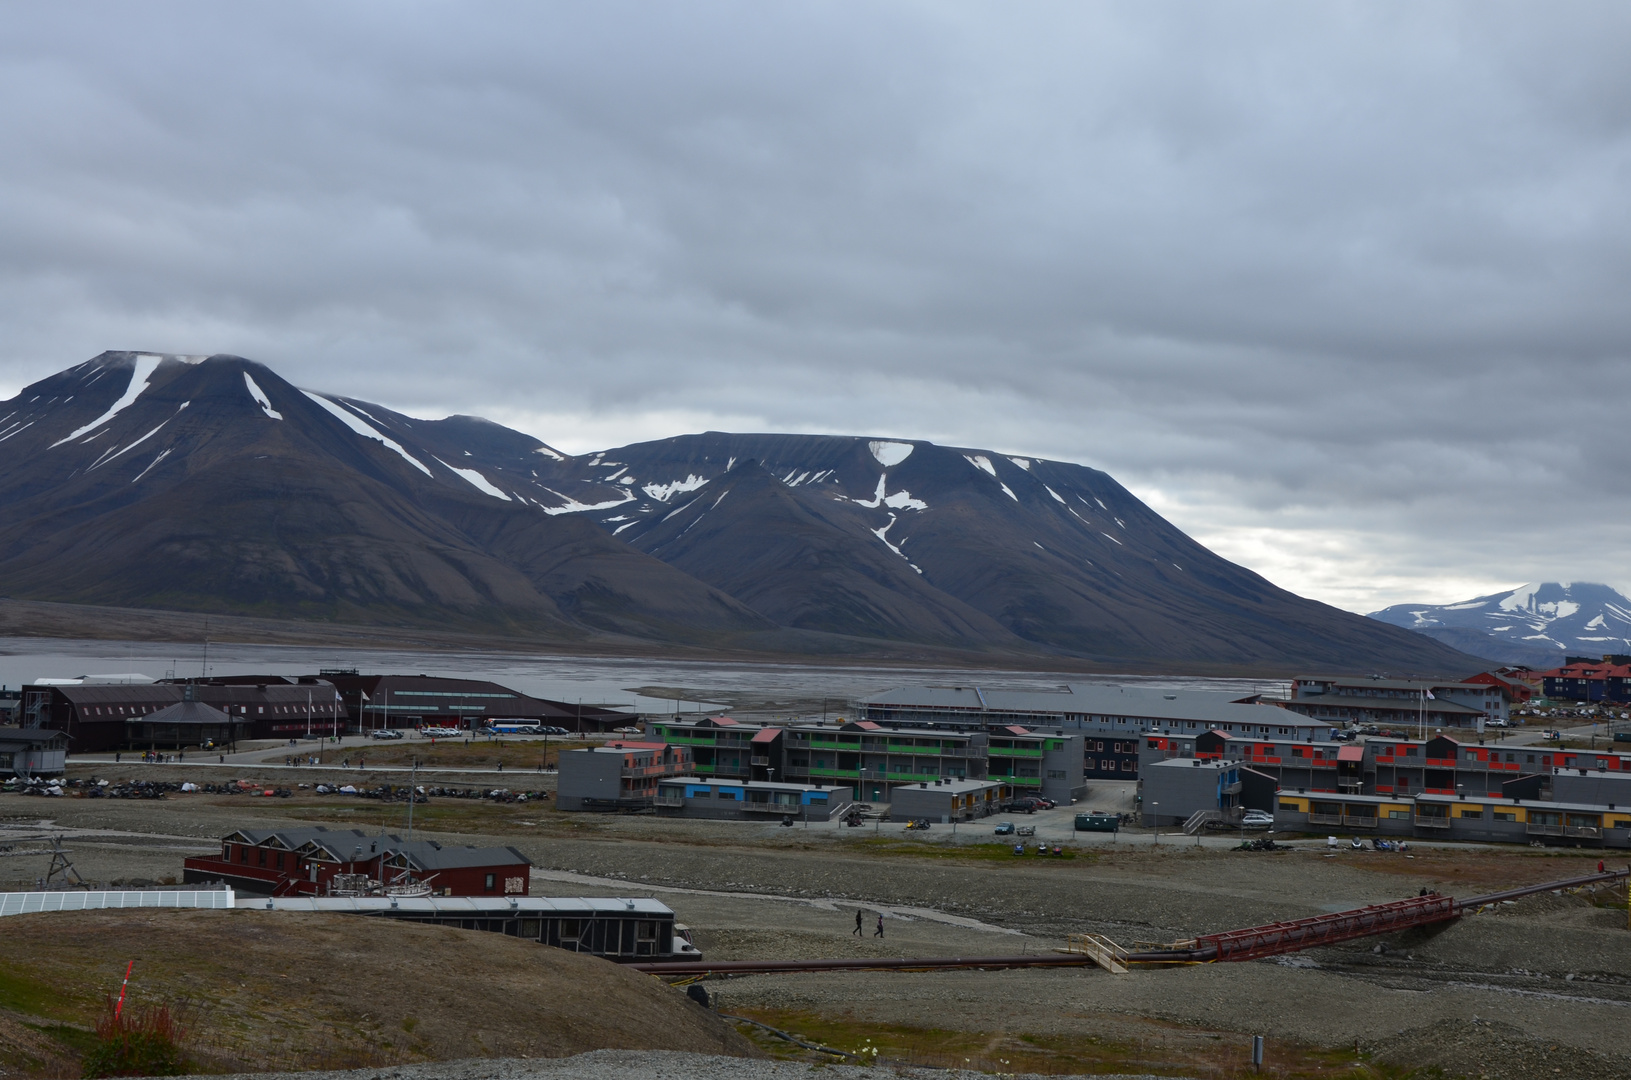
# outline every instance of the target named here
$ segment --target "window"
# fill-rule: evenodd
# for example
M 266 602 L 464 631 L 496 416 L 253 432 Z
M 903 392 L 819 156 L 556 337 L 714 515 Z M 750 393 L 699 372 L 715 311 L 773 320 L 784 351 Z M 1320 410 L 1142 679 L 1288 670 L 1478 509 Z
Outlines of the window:
M 1387 813 L 1388 818 L 1396 820 L 1401 819 L 1408 819 L 1412 816 L 1409 810 L 1390 809 Z
M 1067 773 L 1063 770 L 1048 770 L 1047 775 L 1049 779 L 1053 779 L 1062 780 L 1066 779 Z
M 1493 819 L 1497 821 L 1516 822 L 1516 812 L 1494 811 L 1492 815 Z
M 1471 818 L 1480 819 L 1484 817 L 1484 812 L 1482 808 L 1465 807 L 1458 809 L 1457 816 L 1463 818 Z
M 493 891 L 496 886 L 496 875 L 492 873 L 487 873 L 484 879 L 484 889 L 487 891 Z

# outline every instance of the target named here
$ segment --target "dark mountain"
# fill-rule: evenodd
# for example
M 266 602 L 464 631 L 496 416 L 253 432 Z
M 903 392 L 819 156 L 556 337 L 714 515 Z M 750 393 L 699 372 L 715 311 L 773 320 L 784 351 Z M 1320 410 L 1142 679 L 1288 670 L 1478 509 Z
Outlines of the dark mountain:
M 1408 628 L 1455 647 L 1506 663 L 1526 664 L 1541 669 L 1559 666 L 1567 655 L 1593 656 L 1631 653 L 1631 600 L 1609 585 L 1578 582 L 1544 582 L 1447 605 L 1399 604 L 1371 614 L 1369 618 Z
M 390 620 L 529 633 L 565 641 L 599 631 L 652 638 L 692 632 L 715 637 L 772 629 L 772 624 L 715 590 L 624 545 L 582 518 L 541 514 L 535 506 L 485 491 L 479 473 L 464 468 L 454 447 L 467 442 L 492 458 L 551 453 L 540 442 L 466 417 L 427 424 L 298 390 L 261 365 L 231 356 L 192 361 L 140 354 L 109 353 L 32 386 L 0 408 L 0 504 L 0 584 L 18 598 L 360 621 Z M 410 424 L 426 430 L 409 448 L 383 432 Z
M 0 409 L 0 589 L 26 599 L 444 626 L 561 642 L 607 635 L 733 649 L 861 653 L 904 646 L 983 651 L 996 658 L 1067 657 L 1129 667 L 1385 670 L 1457 673 L 1478 665 L 1474 659 L 1409 632 L 1300 598 L 1200 547 L 1103 473 L 1077 465 L 911 442 L 843 437 L 704 433 L 571 458 L 526 435 L 470 416 L 421 421 L 366 402 L 298 390 L 261 365 L 228 355 L 197 359 L 112 352 L 33 385 Z
M 827 625 L 829 619 L 864 618 L 877 636 L 935 640 L 952 628 L 997 624 L 1006 635 L 982 638 L 996 645 L 1019 639 L 1033 650 L 1112 664 L 1269 665 L 1396 671 L 1459 671 L 1479 666 L 1471 656 L 1377 628 L 1374 621 L 1295 596 L 1205 549 L 1156 514 L 1108 475 L 1079 465 L 915 442 L 820 436 L 709 433 L 634 445 L 539 466 L 540 481 L 632 545 L 670 562 L 784 624 Z M 820 556 L 833 551 L 851 552 L 847 580 L 836 590 Z M 740 484 L 735 475 L 746 468 L 754 481 Z

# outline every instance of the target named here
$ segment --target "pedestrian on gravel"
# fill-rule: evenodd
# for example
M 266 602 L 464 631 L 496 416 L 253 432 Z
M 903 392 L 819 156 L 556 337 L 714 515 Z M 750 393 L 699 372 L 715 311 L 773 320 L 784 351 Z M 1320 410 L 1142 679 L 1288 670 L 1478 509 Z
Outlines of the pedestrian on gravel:
M 855 916 L 855 924 L 853 936 L 863 936 L 863 915 L 862 911 L 858 909 Z
M 880 911 L 877 918 L 876 928 L 873 936 L 882 938 L 884 935 L 884 926 L 883 917 Z

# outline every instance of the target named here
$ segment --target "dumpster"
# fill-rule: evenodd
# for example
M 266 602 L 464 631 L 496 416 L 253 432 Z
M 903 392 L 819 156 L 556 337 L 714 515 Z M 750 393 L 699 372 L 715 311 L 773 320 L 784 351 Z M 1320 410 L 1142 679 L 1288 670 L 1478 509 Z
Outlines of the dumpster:
M 1115 814 L 1077 813 L 1074 819 L 1074 827 L 1076 831 L 1099 832 L 1119 832 L 1120 817 Z

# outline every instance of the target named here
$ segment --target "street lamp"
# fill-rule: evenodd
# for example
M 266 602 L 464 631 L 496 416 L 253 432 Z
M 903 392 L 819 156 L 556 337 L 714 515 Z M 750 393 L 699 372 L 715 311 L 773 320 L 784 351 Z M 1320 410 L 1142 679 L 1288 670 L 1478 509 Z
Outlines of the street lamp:
M 1150 803 L 1152 810 L 1152 819 L 1154 827 L 1154 838 L 1152 843 L 1158 845 L 1159 839 L 1159 820 L 1158 813 L 1159 801 Z

